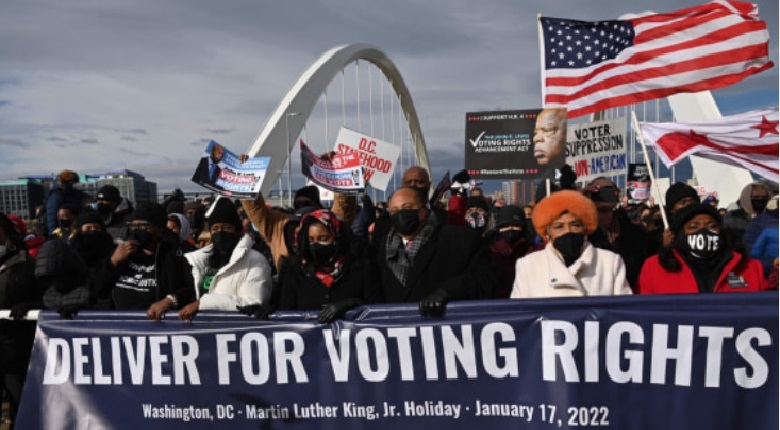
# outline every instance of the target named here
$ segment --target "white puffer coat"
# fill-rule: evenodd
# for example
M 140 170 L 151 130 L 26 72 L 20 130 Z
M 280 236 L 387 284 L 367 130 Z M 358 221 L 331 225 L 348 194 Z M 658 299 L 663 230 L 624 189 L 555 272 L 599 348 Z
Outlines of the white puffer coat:
M 272 281 L 271 267 L 263 255 L 252 249 L 253 242 L 250 236 L 244 235 L 234 250 L 227 265 L 223 266 L 215 275 L 211 283 L 209 292 L 200 297 L 200 310 L 236 310 L 236 306 L 243 306 L 266 302 L 270 297 Z M 208 268 L 208 260 L 213 250 L 213 243 L 203 248 L 184 255 L 192 268 L 192 272 L 197 297 L 199 294 L 199 288 Z

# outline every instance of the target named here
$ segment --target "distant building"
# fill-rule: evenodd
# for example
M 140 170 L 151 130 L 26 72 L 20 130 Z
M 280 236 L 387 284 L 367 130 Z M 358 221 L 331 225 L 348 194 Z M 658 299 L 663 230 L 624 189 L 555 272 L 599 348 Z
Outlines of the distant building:
M 158 202 L 157 187 L 156 183 L 148 181 L 142 175 L 127 169 L 114 169 L 107 173 L 100 176 L 96 183 L 96 189 L 91 193 L 85 189 L 85 191 L 94 196 L 98 189 L 105 185 L 112 185 L 118 188 L 121 196 L 126 198 L 131 201 L 134 205 L 140 202 Z
M 18 215 L 26 219 L 34 218 L 36 207 L 44 205 L 50 190 L 55 182 L 56 173 L 49 175 L 33 175 L 16 180 L 0 182 L 0 212 Z M 99 188 L 105 185 L 112 185 L 118 188 L 122 197 L 127 198 L 134 206 L 139 202 L 158 202 L 157 187 L 155 182 L 147 181 L 144 176 L 128 169 L 115 169 L 103 174 L 79 174 L 80 180 L 75 186 L 94 198 Z
M 517 180 L 515 181 L 506 181 L 502 182 L 502 187 L 503 197 L 506 203 L 521 206 L 531 203 L 534 199 L 535 195 L 536 185 L 530 180 L 521 181 Z
M 35 217 L 35 211 L 38 206 L 44 205 L 46 193 L 45 187 L 41 184 L 25 178 L 17 180 L 0 182 L 0 212 L 8 214 L 13 214 L 28 220 Z

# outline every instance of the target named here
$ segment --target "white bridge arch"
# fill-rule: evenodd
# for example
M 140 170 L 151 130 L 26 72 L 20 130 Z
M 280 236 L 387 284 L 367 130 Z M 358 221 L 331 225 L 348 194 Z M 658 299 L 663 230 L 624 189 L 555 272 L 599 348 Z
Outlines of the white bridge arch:
M 376 47 L 368 44 L 354 44 L 339 46 L 328 50 L 303 73 L 281 101 L 248 151 L 250 157 L 270 156 L 270 162 L 267 172 L 280 172 L 292 151 L 297 146 L 297 141 L 291 142 L 288 153 L 288 132 L 292 139 L 299 136 L 304 126 L 302 121 L 285 122 L 288 114 L 302 115 L 306 119 L 311 114 L 320 96 L 327 88 L 336 75 L 353 62 L 360 60 L 368 61 L 378 67 L 389 81 L 400 102 L 400 107 L 404 113 L 414 147 L 418 164 L 430 171 L 429 161 L 424 138 L 411 96 L 398 69 L 383 52 Z M 266 177 L 260 190 L 267 196 L 275 182 Z

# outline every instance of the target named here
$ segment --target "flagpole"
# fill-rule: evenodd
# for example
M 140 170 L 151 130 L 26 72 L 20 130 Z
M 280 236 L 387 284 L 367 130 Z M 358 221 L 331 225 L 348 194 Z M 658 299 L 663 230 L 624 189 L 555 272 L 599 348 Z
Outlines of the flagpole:
M 642 135 L 640 126 L 634 111 L 631 112 L 631 113 L 634 130 L 636 137 L 639 141 L 644 155 L 644 159 L 653 185 L 659 198 L 658 202 L 663 223 L 665 229 L 669 229 L 669 223 L 667 218 L 663 200 L 661 197 L 660 189 L 650 164 L 647 149 Z
M 545 105 L 546 90 L 545 89 L 545 58 L 543 32 L 541 25 L 541 14 L 537 13 L 537 18 L 538 42 L 540 55 L 541 85 L 542 97 L 542 107 L 546 106 Z

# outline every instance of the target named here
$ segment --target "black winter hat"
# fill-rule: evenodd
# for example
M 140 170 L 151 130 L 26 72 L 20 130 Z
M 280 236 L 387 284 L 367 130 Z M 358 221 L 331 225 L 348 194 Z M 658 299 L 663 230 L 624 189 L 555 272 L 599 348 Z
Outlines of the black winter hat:
M 678 202 L 684 198 L 688 197 L 692 197 L 698 201 L 698 195 L 695 189 L 689 185 L 685 184 L 681 182 L 677 182 L 668 188 L 665 194 L 665 205 L 668 209 L 667 210 L 671 209 Z
M 672 231 L 677 234 L 683 227 L 685 223 L 697 215 L 702 214 L 707 214 L 711 216 L 720 223 L 721 222 L 721 218 L 716 208 L 712 207 L 711 205 L 699 204 L 691 204 L 680 209 L 674 216 L 672 226 Z
M 185 211 L 185 206 L 183 201 L 178 200 L 174 200 L 169 203 L 166 207 L 166 213 L 169 214 L 175 213 L 179 213 L 183 214 Z
M 496 218 L 496 229 L 512 225 L 524 227 L 526 224 L 526 220 L 524 210 L 514 205 L 509 205 L 499 209 Z
M 167 215 L 162 205 L 157 203 L 145 202 L 141 202 L 131 215 L 131 221 L 146 221 L 154 225 L 164 229 L 167 224 Z
M 467 208 L 473 208 L 475 207 L 483 209 L 487 212 L 489 209 L 487 202 L 482 196 L 472 196 L 467 199 Z
M 296 191 L 295 196 L 295 200 L 299 197 L 305 197 L 309 199 L 313 202 L 318 205 L 320 204 L 319 189 L 315 186 L 311 185 L 307 186 L 301 188 Z
M 104 200 L 118 203 L 121 202 L 121 197 L 119 189 L 117 187 L 110 185 L 103 185 L 98 191 L 96 198 L 96 200 Z
M 105 223 L 102 218 L 97 212 L 93 211 L 86 211 L 80 215 L 76 222 L 76 226 L 79 230 L 83 225 L 88 224 L 98 224 L 105 229 Z
M 240 231 L 242 227 L 242 223 L 234 205 L 229 199 L 221 198 L 215 202 L 208 218 L 210 226 L 219 223 L 225 223 L 234 225 Z

